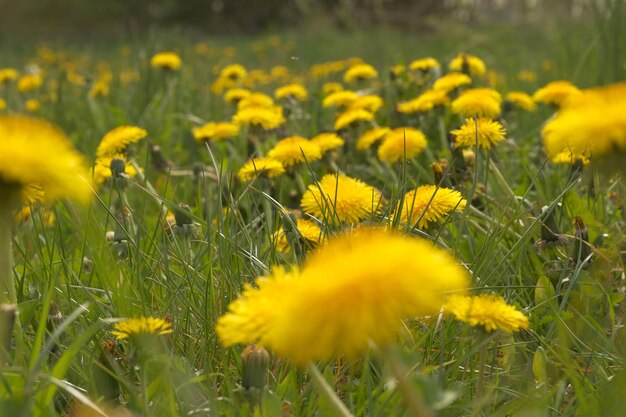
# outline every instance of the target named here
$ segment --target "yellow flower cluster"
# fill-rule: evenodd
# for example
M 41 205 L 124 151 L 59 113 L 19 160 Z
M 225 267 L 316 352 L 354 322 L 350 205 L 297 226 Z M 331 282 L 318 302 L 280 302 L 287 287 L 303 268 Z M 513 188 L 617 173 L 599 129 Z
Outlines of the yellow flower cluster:
M 513 332 L 528 328 L 529 324 L 528 317 L 518 310 L 513 306 L 507 304 L 501 296 L 484 294 L 477 296 L 469 296 L 453 295 L 448 298 L 444 308 L 455 316 L 460 321 L 466 322 L 472 326 L 483 326 L 486 331 L 502 330 L 506 332 Z

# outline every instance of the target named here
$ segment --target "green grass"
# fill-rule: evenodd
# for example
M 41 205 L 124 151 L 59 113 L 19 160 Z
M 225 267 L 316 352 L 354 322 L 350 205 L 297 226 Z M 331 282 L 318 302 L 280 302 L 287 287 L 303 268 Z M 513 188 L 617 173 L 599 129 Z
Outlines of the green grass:
M 521 89 L 531 93 L 547 81 L 564 78 L 584 87 L 624 78 L 626 56 L 612 55 L 609 68 L 591 60 L 609 35 L 581 32 L 582 22 L 557 26 L 493 26 L 470 29 L 442 23 L 433 34 L 402 34 L 389 29 L 357 33 L 331 31 L 283 33 L 281 45 L 255 53 L 251 43 L 268 40 L 240 38 L 208 40 L 217 53 L 203 57 L 194 52 L 195 37 L 160 33 L 128 43 L 132 54 L 120 56 L 117 42 L 103 42 L 92 49 L 73 43 L 54 43 L 54 51 L 65 51 L 87 78 L 95 80 L 99 63 L 106 62 L 114 75 L 109 97 L 89 99 L 87 87 L 68 84 L 58 63 L 44 63 L 46 86 L 28 96 L 42 100 L 40 116 L 59 124 L 91 163 L 101 136 L 123 123 L 145 127 L 150 136 L 133 149 L 134 162 L 145 171 L 122 188 L 107 183 L 88 206 L 61 201 L 50 208 L 57 220 L 48 226 L 42 209 L 14 230 L 14 269 L 21 319 L 11 349 L 11 359 L 0 375 L 0 416 L 69 416 L 77 403 L 122 405 L 139 416 L 179 415 L 184 416 L 332 416 L 336 413 L 306 372 L 272 355 L 265 389 L 253 393 L 240 387 L 242 346 L 225 349 L 217 340 L 214 323 L 243 288 L 274 265 L 300 263 L 295 253 L 278 253 L 271 236 L 286 220 L 284 208 L 297 208 L 303 188 L 333 168 L 327 161 L 311 164 L 270 183 L 261 179 L 243 185 L 234 175 L 248 157 L 245 132 L 230 142 L 199 146 L 190 134 L 197 121 L 227 120 L 234 111 L 208 90 L 215 77 L 212 67 L 240 61 L 250 69 L 286 65 L 297 75 L 316 63 L 357 55 L 378 67 L 383 81 L 377 92 L 386 100 L 377 120 L 380 125 L 421 127 L 429 139 L 429 151 L 400 165 L 379 163 L 375 153 L 355 151 L 356 131 L 347 132 L 348 146 L 333 162 L 339 169 L 381 189 L 390 205 L 369 223 L 383 222 L 406 190 L 433 182 L 429 164 L 450 154 L 439 145 L 440 120 L 448 131 L 459 126 L 460 119 L 450 114 L 407 117 L 393 113 L 393 102 L 417 95 L 417 86 L 396 87 L 386 76 L 390 65 L 430 55 L 446 62 L 462 50 L 482 56 L 500 76 L 499 91 Z M 474 293 L 495 292 L 530 315 L 531 329 L 510 335 L 498 332 L 488 334 L 449 318 L 417 318 L 405 321 L 396 343 L 410 385 L 439 416 L 619 416 L 620 395 L 626 389 L 623 273 L 624 221 L 619 207 L 607 194 L 612 191 L 623 197 L 623 183 L 586 171 L 580 181 L 570 181 L 569 167 L 549 163 L 540 145 L 540 129 L 553 110 L 542 106 L 534 113 L 512 112 L 504 115 L 510 139 L 490 152 L 478 151 L 470 176 L 458 185 L 466 196 L 478 197 L 466 210 L 423 232 L 401 224 L 407 233 L 426 238 L 451 251 L 472 273 Z M 355 416 L 411 416 L 392 380 L 387 362 L 374 354 L 355 360 L 334 360 L 318 364 L 324 376 Z M 572 246 L 540 250 L 535 244 L 541 232 L 541 206 L 556 206 L 555 220 L 562 233 L 573 236 L 572 218 L 579 214 L 586 224 L 596 254 L 590 267 L 571 263 Z M 167 317 L 175 331 L 149 348 L 120 342 L 113 355 L 103 352 L 115 318 L 142 316 Z M 298 134 L 308 137 L 332 129 L 332 112 L 320 106 L 320 82 L 307 82 L 312 97 L 301 109 L 310 118 L 292 119 L 260 145 L 265 152 L 282 136 Z M 166 212 L 175 210 L 181 202 L 190 205 L 196 233 L 169 233 L 164 226 Z M 183 56 L 182 72 L 175 74 L 158 73 L 147 65 L 153 51 L 173 49 Z M 32 47 L 5 42 L 2 65 L 22 67 L 34 57 Z M 175 168 L 169 175 L 152 166 L 147 142 L 158 144 Z M 24 98 L 10 86 L 0 90 L 10 110 L 23 111 Z M 128 69 L 136 70 L 140 79 L 124 88 L 116 74 Z M 486 361 L 483 394 L 477 397 L 481 351 Z M 517 78 L 519 70 L 535 70 L 538 79 L 528 83 Z M 119 219 L 115 205 L 126 200 L 131 214 Z M 45 100 L 54 81 L 58 86 L 58 101 Z M 57 307 L 63 318 L 52 322 L 50 312 Z M 235 57 L 224 57 L 225 46 L 235 47 Z M 277 82 L 257 89 L 271 94 Z M 207 175 L 191 174 L 200 163 Z M 115 231 L 117 242 L 106 239 L 107 231 Z M 551 60 L 551 68 L 541 69 L 545 60 Z

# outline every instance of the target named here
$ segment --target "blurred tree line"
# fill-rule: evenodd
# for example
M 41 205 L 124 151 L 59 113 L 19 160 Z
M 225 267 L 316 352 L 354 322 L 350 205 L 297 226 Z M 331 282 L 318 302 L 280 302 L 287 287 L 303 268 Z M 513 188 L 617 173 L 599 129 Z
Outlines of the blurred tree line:
M 439 17 L 469 21 L 487 19 L 511 21 L 545 16 L 575 17 L 582 16 L 599 4 L 610 0 L 255 0 L 110 0 L 100 1 L 78 0 L 0 0 L 0 34 L 21 33 L 57 33 L 61 34 L 118 33 L 125 34 L 142 32 L 153 26 L 183 26 L 211 33 L 253 33 L 271 28 L 296 27 L 319 18 L 324 18 L 339 27 L 362 27 L 368 25 L 382 23 L 405 29 L 420 29 L 430 17 Z

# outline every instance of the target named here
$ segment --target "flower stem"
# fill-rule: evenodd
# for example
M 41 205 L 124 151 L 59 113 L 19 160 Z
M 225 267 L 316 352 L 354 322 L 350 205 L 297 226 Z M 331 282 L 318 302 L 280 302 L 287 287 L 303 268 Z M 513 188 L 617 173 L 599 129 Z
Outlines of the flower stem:
M 12 241 L 11 243 L 12 233 L 13 216 L 11 208 L 6 207 L 0 207 L 0 304 L 16 304 L 16 297 L 15 286 L 13 277 L 12 258 Z
M 321 393 L 329 402 L 333 407 L 340 417 L 353 417 L 352 413 L 348 409 L 342 401 L 338 397 L 333 389 L 324 378 L 314 363 L 308 363 L 308 370 L 313 380 L 316 384 Z
M 486 364 L 487 356 L 487 351 L 486 347 L 481 349 L 479 353 L 478 375 L 477 384 L 476 399 L 476 403 L 480 406 L 482 399 L 484 395 L 484 380 Z
M 397 379 L 399 389 L 411 413 L 415 417 L 432 417 L 435 415 L 427 408 L 418 392 L 411 384 L 407 377 L 408 372 L 401 360 L 391 346 L 378 349 L 390 369 L 393 375 Z

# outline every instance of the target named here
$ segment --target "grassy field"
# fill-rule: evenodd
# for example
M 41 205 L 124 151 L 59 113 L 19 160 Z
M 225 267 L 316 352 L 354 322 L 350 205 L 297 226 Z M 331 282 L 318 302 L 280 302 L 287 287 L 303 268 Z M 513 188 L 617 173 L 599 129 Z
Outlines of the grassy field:
M 126 42 L 15 43 L 4 39 L 0 66 L 41 77 L 41 84 L 8 78 L 0 84 L 0 132 L 12 140 L 13 131 L 3 126 L 15 113 L 45 119 L 60 127 L 83 157 L 94 190 L 88 203 L 37 195 L 7 209 L 13 180 L 0 165 L 0 196 L 3 239 L 0 249 L 3 282 L 12 281 L 17 294 L 1 301 L 20 307 L 10 336 L 4 336 L 0 379 L 0 415 L 13 416 L 435 416 L 619 416 L 626 387 L 624 313 L 625 188 L 618 169 L 625 147 L 613 146 L 617 165 L 576 154 L 557 164 L 542 145 L 542 129 L 561 103 L 535 96 L 532 112 L 506 97 L 513 90 L 531 95 L 552 80 L 569 80 L 581 90 L 617 82 L 626 77 L 623 35 L 607 22 L 567 22 L 557 25 L 506 25 L 470 28 L 439 22 L 431 33 L 408 34 L 382 29 L 369 32 L 292 32 L 255 38 L 209 39 L 175 33 L 160 33 Z M 276 267 L 302 268 L 301 282 L 319 275 L 319 286 L 349 276 L 354 280 L 332 296 L 317 289 L 277 294 L 267 302 L 274 311 L 298 311 L 299 304 L 317 306 L 296 319 L 297 334 L 313 337 L 310 345 L 296 338 L 280 342 L 263 335 L 249 336 L 268 350 L 227 343 L 215 332 L 218 320 L 257 277 L 282 274 Z M 272 155 L 278 140 L 296 135 L 309 139 L 323 132 L 336 133 L 343 143 L 319 156 L 292 145 L 280 176 L 266 172 L 246 177 L 239 172 L 250 158 Z M 476 54 L 487 66 L 461 59 L 459 71 L 469 73 L 470 84 L 450 87 L 432 108 L 402 112 L 396 107 L 431 89 L 459 53 Z M 267 128 L 237 118 L 242 106 L 223 98 L 234 87 L 272 96 L 284 119 Z M 443 298 L 441 289 L 456 271 L 467 276 L 468 283 L 443 294 L 500 295 L 510 307 L 487 308 L 472 321 Z M 487 150 L 476 128 L 470 145 L 455 144 L 453 129 L 476 127 L 483 110 L 507 132 Z M 336 125 L 358 98 L 342 106 L 327 104 L 331 87 L 379 98 L 360 105 L 367 114 L 344 126 Z M 363 150 L 356 145 L 365 132 L 381 127 L 400 128 L 390 157 L 381 151 L 390 135 Z M 355 204 L 357 191 L 338 185 L 338 172 L 369 185 L 358 215 L 342 215 Z M 260 326 L 271 334 L 267 310 L 251 310 L 241 328 Z M 145 331 L 131 325 L 126 338 L 121 320 L 141 317 L 164 320 Z M 193 131 L 209 122 L 228 122 L 240 120 L 224 140 L 215 130 Z M 307 98 L 275 97 L 276 88 L 293 83 L 308 90 Z M 106 133 L 120 126 L 137 127 L 108 137 L 125 145 L 106 155 L 102 150 Z M 469 109 L 454 104 L 469 88 L 488 88 Z M 424 185 L 461 193 L 440 202 L 443 190 L 417 197 L 408 192 Z M 172 58 L 161 67 L 150 58 L 161 51 L 173 51 L 183 60 L 179 68 Z M 378 73 L 347 81 L 346 72 L 370 63 Z M 20 165 L 0 139 L 0 164 Z M 401 258 L 391 249 L 416 243 L 428 245 Z M 441 65 L 411 70 L 412 61 L 433 56 Z M 406 293 L 420 292 L 432 309 L 409 304 Z M 343 337 L 369 341 L 354 351 L 342 351 Z M 428 145 L 413 144 L 407 129 L 420 129 Z M 344 254 L 336 242 L 348 233 L 356 237 Z M 436 263 L 441 250 L 454 256 L 454 267 Z M 303 195 L 320 191 L 313 208 L 305 207 Z M 407 284 L 406 292 L 385 289 L 385 270 L 390 284 Z M 397 308 L 405 314 L 385 322 L 384 314 Z M 43 165 L 59 157 L 54 150 L 41 157 Z M 319 181 L 328 174 L 333 182 L 323 192 Z M 496 101 L 498 112 L 484 110 L 485 103 Z M 25 139 L 26 153 L 42 153 Z M 615 134 L 625 136 L 623 116 Z M 517 325 L 507 326 L 507 317 L 517 316 Z M 323 274 L 325 262 L 339 267 Z

